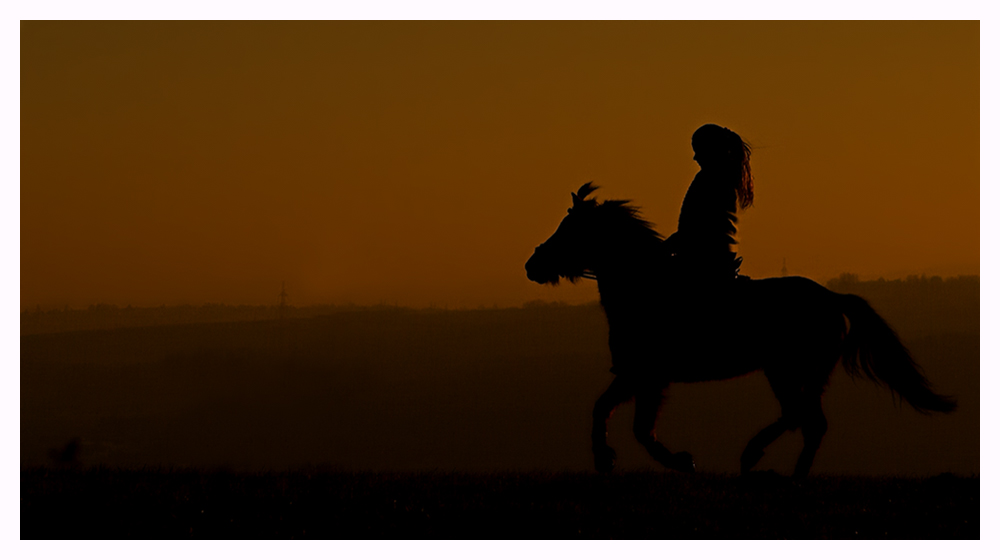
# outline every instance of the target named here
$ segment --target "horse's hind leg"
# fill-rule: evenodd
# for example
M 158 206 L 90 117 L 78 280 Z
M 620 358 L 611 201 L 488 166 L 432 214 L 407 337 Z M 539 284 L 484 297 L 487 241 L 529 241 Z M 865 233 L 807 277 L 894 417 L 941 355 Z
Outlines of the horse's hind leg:
M 636 402 L 633 432 L 639 443 L 643 445 L 653 458 L 664 466 L 668 468 L 684 472 L 694 472 L 695 468 L 691 455 L 686 452 L 672 453 L 657 440 L 655 430 L 656 421 L 663 398 L 662 388 L 650 388 L 636 393 Z
M 617 406 L 631 399 L 633 395 L 633 390 L 622 378 L 616 377 L 606 391 L 598 398 L 593 410 L 592 447 L 594 456 L 595 468 L 600 472 L 609 472 L 615 467 L 616 453 L 607 443 L 607 423 Z
M 795 467 L 794 476 L 802 479 L 808 475 L 819 447 L 827 430 L 827 421 L 823 412 L 821 402 L 821 395 L 815 395 L 802 410 L 801 425 L 804 442 L 804 447 Z
M 798 400 L 801 396 L 801 387 L 785 369 L 776 369 L 765 372 L 771 388 L 781 407 L 781 415 L 778 420 L 764 428 L 749 441 L 741 456 L 740 462 L 742 475 L 748 474 L 764 455 L 764 449 L 776 440 L 787 431 L 796 429 L 798 425 L 797 418 Z
M 741 474 L 746 475 L 760 460 L 763 457 L 765 448 L 776 440 L 790 428 L 783 416 L 775 422 L 764 428 L 755 436 L 750 441 L 741 456 Z
M 742 476 L 748 474 L 764 455 L 765 448 L 771 444 L 787 431 L 795 430 L 800 427 L 803 407 L 803 386 L 791 369 L 783 368 L 776 368 L 765 373 L 773 392 L 781 407 L 781 415 L 778 420 L 767 426 L 751 439 L 742 454 L 740 459 Z

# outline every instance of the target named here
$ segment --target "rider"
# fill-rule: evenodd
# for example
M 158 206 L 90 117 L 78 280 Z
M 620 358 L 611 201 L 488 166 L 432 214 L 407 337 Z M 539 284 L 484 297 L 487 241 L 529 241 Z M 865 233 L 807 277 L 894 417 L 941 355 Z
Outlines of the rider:
M 708 123 L 697 130 L 691 139 L 695 157 L 701 168 L 686 193 L 681 209 L 677 231 L 661 243 L 667 258 L 657 263 L 667 265 L 663 303 L 668 311 L 651 304 L 649 313 L 632 316 L 608 336 L 613 358 L 612 373 L 634 375 L 652 371 L 647 360 L 656 360 L 661 354 L 689 361 L 693 355 L 704 361 L 706 336 L 717 336 L 715 328 L 731 314 L 730 300 L 722 291 L 734 285 L 742 259 L 736 256 L 737 208 L 747 209 L 753 203 L 753 186 L 749 160 L 751 149 L 734 131 Z M 665 325 L 667 337 L 672 342 L 666 347 L 656 340 L 663 332 L 658 325 Z M 715 357 L 725 357 L 724 353 L 714 352 Z M 671 319 L 663 323 L 664 316 Z
M 692 140 L 694 159 L 701 167 L 685 195 L 680 214 L 677 231 L 663 242 L 664 251 L 669 255 L 681 278 L 701 284 L 723 282 L 737 276 L 742 258 L 736 258 L 737 207 L 744 210 L 753 204 L 753 182 L 749 160 L 752 148 L 736 133 L 719 125 L 707 124 L 695 131 Z

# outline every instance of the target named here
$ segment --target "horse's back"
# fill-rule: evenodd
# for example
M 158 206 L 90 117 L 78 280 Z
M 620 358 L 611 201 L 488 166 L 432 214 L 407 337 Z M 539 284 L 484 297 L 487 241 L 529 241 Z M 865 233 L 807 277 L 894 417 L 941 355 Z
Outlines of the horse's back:
M 825 354 L 828 360 L 833 360 L 839 355 L 841 341 L 845 332 L 845 324 L 839 295 L 812 280 L 802 277 L 780 277 L 744 281 L 743 296 L 741 317 L 745 323 L 739 330 L 749 334 L 744 348 L 756 356 L 757 367 L 765 367 L 776 362 L 794 362 L 806 355 Z
M 615 312 L 607 308 L 609 321 L 613 326 L 609 334 L 616 370 L 666 371 L 670 382 L 687 382 L 731 378 L 757 370 L 789 366 L 806 361 L 814 354 L 822 354 L 824 363 L 838 356 L 844 324 L 838 301 L 839 295 L 805 277 L 782 277 L 751 280 L 744 277 L 725 284 L 700 287 L 683 293 L 674 291 L 659 294 L 660 300 L 647 300 L 646 305 L 630 305 Z
M 783 315 L 803 313 L 813 315 L 818 312 L 836 313 L 839 308 L 838 295 L 811 279 L 795 276 L 746 280 L 738 280 L 734 282 L 734 301 L 746 311 L 766 315 L 779 314 Z

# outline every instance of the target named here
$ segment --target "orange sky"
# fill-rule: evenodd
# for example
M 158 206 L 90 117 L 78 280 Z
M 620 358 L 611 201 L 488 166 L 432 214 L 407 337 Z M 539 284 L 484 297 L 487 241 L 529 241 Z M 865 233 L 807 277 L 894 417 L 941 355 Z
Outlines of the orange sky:
M 634 199 L 666 235 L 674 230 L 682 197 L 696 170 L 688 139 L 697 127 L 709 121 L 733 128 L 754 146 L 755 206 L 740 217 L 743 272 L 755 277 L 777 275 L 785 257 L 789 271 L 822 281 L 847 270 L 866 278 L 979 273 L 979 22 L 262 22 L 21 22 L 21 307 L 94 304 L 275 303 L 284 279 L 293 304 L 385 302 L 411 306 L 515 305 L 536 298 L 577 302 L 597 299 L 593 281 L 553 288 L 529 283 L 522 267 L 535 246 L 551 234 L 570 204 L 569 192 L 588 180 L 603 186 L 600 196 Z

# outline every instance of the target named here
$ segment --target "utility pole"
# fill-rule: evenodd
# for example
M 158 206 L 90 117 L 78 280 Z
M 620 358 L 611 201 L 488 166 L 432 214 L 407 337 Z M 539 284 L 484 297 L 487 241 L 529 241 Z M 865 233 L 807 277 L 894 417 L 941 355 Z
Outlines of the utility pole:
M 786 264 L 786 260 L 783 256 L 783 264 L 780 273 L 780 277 L 784 277 L 788 276 L 788 270 Z

